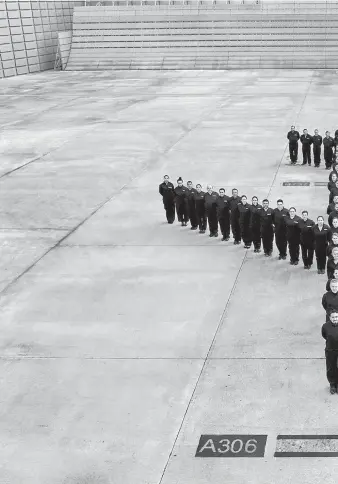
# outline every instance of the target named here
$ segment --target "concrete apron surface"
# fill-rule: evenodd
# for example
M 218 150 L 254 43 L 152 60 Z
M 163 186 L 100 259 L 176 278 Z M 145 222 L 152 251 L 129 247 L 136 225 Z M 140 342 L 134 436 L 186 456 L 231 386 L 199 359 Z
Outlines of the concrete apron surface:
M 272 207 L 281 196 L 287 207 L 307 208 L 312 219 L 326 212 L 328 190 L 313 183 L 328 181 L 325 167 L 289 166 L 286 134 L 292 124 L 302 128 L 334 131 L 337 127 L 338 81 L 334 71 L 268 71 L 174 72 L 44 73 L 7 79 L 0 81 L 0 207 L 1 363 L 0 482 L 6 484 L 239 484 L 336 483 L 337 457 L 277 458 L 273 453 L 292 444 L 277 444 L 277 435 L 338 435 L 338 396 L 328 394 L 321 326 L 326 318 L 320 304 L 327 277 L 308 270 L 278 260 L 276 247 L 272 259 L 239 246 L 190 231 L 188 227 L 167 224 L 157 186 L 168 173 L 176 184 L 177 176 L 231 191 L 234 186 L 247 196 L 270 197 Z M 200 436 L 206 434 L 267 435 L 264 457 L 195 458 Z M 296 444 L 301 450 L 338 450 L 335 440 Z M 309 187 L 282 186 L 284 181 L 310 181 Z

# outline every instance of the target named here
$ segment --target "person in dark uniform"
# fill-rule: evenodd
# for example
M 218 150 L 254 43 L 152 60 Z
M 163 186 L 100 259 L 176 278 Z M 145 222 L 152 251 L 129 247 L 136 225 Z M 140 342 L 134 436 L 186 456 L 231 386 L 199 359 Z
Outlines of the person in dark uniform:
M 337 163 L 338 151 L 338 130 L 335 131 L 334 144 L 333 162 L 333 164 L 335 167 Z
M 332 165 L 333 152 L 334 142 L 333 138 L 330 136 L 330 132 L 326 130 L 325 136 L 323 140 L 324 152 L 324 157 L 325 161 L 326 169 L 330 169 Z
M 177 216 L 178 220 L 182 226 L 186 226 L 189 219 L 188 210 L 188 199 L 187 201 L 188 189 L 183 184 L 183 180 L 180 176 L 177 180 L 178 185 L 175 189 L 175 193 L 176 195 L 175 200 Z
M 200 234 L 204 234 L 206 230 L 207 221 L 205 203 L 205 192 L 202 191 L 202 187 L 201 184 L 197 184 L 196 187 L 196 191 L 194 194 L 195 203 L 196 211 L 196 215 Z
M 172 224 L 175 220 L 175 189 L 173 184 L 171 183 L 168 175 L 164 175 L 164 180 L 159 186 L 159 192 L 162 197 L 164 208 L 166 213 L 167 223 Z
M 273 209 L 269 208 L 269 201 L 265 198 L 262 203 L 263 203 L 263 207 L 260 212 L 261 232 L 264 254 L 267 257 L 271 256 L 273 251 L 273 239 L 274 235 L 273 214 Z
M 209 228 L 209 233 L 210 231 L 209 237 L 218 237 L 218 231 L 217 208 L 217 203 L 218 195 L 213 189 L 212 185 L 207 185 L 207 191 L 205 195 L 205 204 L 207 217 Z
M 230 204 L 229 206 L 230 197 L 226 196 L 224 188 L 219 188 L 219 195 L 217 199 L 217 213 L 218 221 L 222 235 L 222 241 L 228 241 L 230 238 Z
M 191 225 L 191 230 L 196 230 L 198 227 L 198 223 L 196 211 L 195 198 L 196 189 L 193 186 L 191 181 L 188 181 L 187 184 L 188 192 L 187 194 L 188 212 Z
M 314 135 L 312 138 L 313 148 L 314 164 L 315 168 L 320 166 L 321 158 L 321 152 L 322 138 L 319 134 L 317 129 L 314 130 Z
M 332 199 L 336 196 L 338 196 L 338 180 L 337 180 L 332 187 L 330 191 L 329 202 L 331 198 Z M 332 183 L 334 182 L 329 182 Z
M 331 212 L 335 210 L 335 205 L 338 204 L 338 195 L 333 197 L 333 201 L 332 203 L 330 202 L 327 208 L 327 215 L 330 215 Z
M 338 204 L 335 204 L 334 209 L 335 210 L 331 211 L 328 217 L 328 223 L 331 228 L 332 226 L 332 222 L 333 218 L 334 218 L 338 217 Z
M 302 213 L 302 220 L 300 224 L 300 229 L 301 233 L 300 238 L 302 257 L 304 265 L 304 269 L 310 269 L 313 263 L 314 247 L 314 234 L 313 229 L 315 225 L 314 221 L 308 218 L 308 213 L 305 209 Z
M 241 241 L 241 234 L 239 220 L 239 213 L 238 206 L 241 202 L 241 198 L 238 195 L 238 190 L 233 188 L 232 192 L 232 196 L 231 196 L 229 201 L 230 209 L 230 217 L 232 233 L 234 238 L 234 243 L 235 245 L 239 245 Z
M 326 284 L 326 290 L 327 292 L 330 291 L 330 287 L 331 287 L 330 285 L 332 280 L 337 280 L 338 283 L 338 269 L 337 269 L 335 270 L 334 271 L 333 278 L 328 280 Z
M 289 216 L 286 220 L 287 236 L 290 258 L 290 265 L 298 265 L 299 261 L 300 243 L 300 228 L 301 218 L 296 215 L 296 210 L 293 206 L 289 210 Z
M 325 353 L 326 363 L 326 373 L 328 381 L 330 385 L 330 393 L 333 394 L 337 393 L 338 389 L 338 370 L 337 366 L 338 356 L 338 311 L 332 311 L 329 316 L 330 320 L 323 325 L 321 330 L 322 336 L 326 341 Z
M 273 219 L 275 228 L 275 242 L 277 247 L 279 251 L 279 260 L 285 260 L 287 256 L 287 237 L 286 220 L 289 215 L 288 209 L 284 208 L 284 204 L 282 199 L 277 199 L 277 207 L 274 211 Z
M 249 249 L 252 243 L 252 238 L 250 226 L 251 213 L 250 206 L 247 202 L 247 198 L 244 194 L 241 198 L 241 202 L 238 206 L 239 214 L 239 219 L 241 235 L 244 243 L 244 248 Z
M 261 250 L 261 229 L 260 224 L 261 226 L 260 220 L 261 218 L 260 213 L 263 207 L 258 203 L 258 199 L 255 195 L 252 199 L 252 203 L 250 209 L 251 213 L 250 224 L 250 228 L 252 236 L 252 239 L 254 247 L 254 252 L 258 254 Z
M 329 286 L 329 288 L 322 298 L 322 306 L 326 312 L 326 321 L 329 321 L 329 316 L 332 311 L 338 311 L 338 280 L 336 279 L 331 279 Z
M 334 272 L 337 268 L 338 270 L 338 249 L 337 247 L 333 247 L 335 248 L 332 248 L 331 255 L 328 260 L 327 263 L 327 275 L 328 279 L 334 278 L 333 277 Z
M 308 134 L 307 129 L 304 129 L 302 134 L 300 138 L 302 145 L 303 161 L 302 165 L 306 165 L 308 163 L 309 167 L 311 164 L 311 151 L 312 137 Z
M 317 223 L 314 227 L 313 232 L 314 230 L 315 246 L 315 251 L 317 263 L 317 274 L 325 274 L 326 262 L 326 254 L 328 245 L 330 238 L 330 229 L 328 225 L 324 224 L 324 218 L 321 216 L 317 216 Z
M 291 164 L 296 164 L 298 157 L 298 142 L 300 138 L 299 132 L 295 130 L 295 126 L 291 126 L 291 131 L 289 131 L 287 135 L 287 139 L 289 140 L 289 152 L 290 156 Z
M 331 240 L 333 240 L 334 235 L 338 235 L 338 217 L 334 217 L 332 220 L 331 235 Z
M 336 173 L 335 172 L 331 172 L 329 181 L 327 185 L 327 187 L 329 191 L 329 203 L 332 203 L 333 200 L 335 195 L 334 195 L 333 191 L 336 187 L 336 183 L 338 179 L 338 177 Z

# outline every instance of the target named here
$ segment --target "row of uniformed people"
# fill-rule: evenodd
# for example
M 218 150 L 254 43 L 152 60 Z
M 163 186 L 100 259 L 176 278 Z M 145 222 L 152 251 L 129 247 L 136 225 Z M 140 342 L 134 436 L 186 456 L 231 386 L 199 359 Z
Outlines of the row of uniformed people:
M 199 233 L 205 233 L 208 221 L 210 237 L 218 237 L 218 224 L 224 241 L 229 241 L 231 229 L 235 245 L 240 244 L 243 239 L 245 249 L 250 249 L 252 242 L 256 253 L 260 252 L 262 243 L 265 256 L 272 256 L 274 237 L 279 253 L 279 260 L 285 260 L 287 256 L 287 247 L 289 248 L 290 260 L 290 265 L 298 265 L 301 247 L 304 269 L 310 269 L 313 263 L 313 257 L 315 252 L 317 263 L 317 271 L 320 275 L 325 273 L 327 250 L 333 232 L 338 232 L 338 211 L 329 214 L 331 227 L 325 224 L 322 216 L 317 217 L 317 223 L 308 218 L 308 212 L 304 210 L 301 217 L 296 215 L 296 210 L 293 206 L 288 210 L 284 207 L 283 200 L 279 199 L 275 209 L 269 208 L 269 202 L 266 198 L 260 205 L 256 196 L 252 197 L 252 204 L 248 204 L 246 196 L 239 197 L 237 189 L 233 189 L 231 197 L 225 195 L 225 191 L 222 187 L 218 194 L 214 192 L 211 185 L 207 185 L 207 193 L 203 192 L 200 183 L 194 189 L 190 180 L 185 188 L 182 178 L 178 179 L 176 189 L 169 180 L 169 176 L 165 174 L 164 180 L 159 187 L 167 217 L 168 223 L 173 223 L 175 219 L 175 206 L 178 220 L 185 227 L 190 219 L 191 230 L 195 230 L 199 227 Z
M 338 138 L 338 130 L 335 131 L 335 137 L 332 138 L 329 131 L 326 131 L 324 139 L 319 133 L 317 128 L 314 131 L 314 135 L 311 136 L 305 128 L 302 135 L 295 129 L 295 126 L 291 126 L 291 130 L 287 134 L 287 138 L 289 141 L 289 151 L 291 164 L 296 164 L 298 157 L 298 141 L 300 140 L 302 147 L 303 161 L 302 165 L 311 165 L 311 145 L 313 145 L 314 166 L 319 168 L 321 160 L 321 146 L 324 145 L 324 157 L 326 169 L 330 169 L 337 156 Z

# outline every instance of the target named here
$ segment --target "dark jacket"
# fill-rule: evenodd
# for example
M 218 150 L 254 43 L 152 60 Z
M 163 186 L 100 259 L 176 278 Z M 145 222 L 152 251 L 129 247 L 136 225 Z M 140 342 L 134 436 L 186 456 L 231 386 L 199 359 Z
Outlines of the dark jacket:
M 299 216 L 295 215 L 295 216 L 292 220 L 289 216 L 286 220 L 286 224 L 287 236 L 288 241 L 291 241 L 295 243 L 300 243 L 300 230 L 301 220 L 302 220 Z
M 247 202 L 244 206 L 242 203 L 238 205 L 239 217 L 239 221 L 241 226 L 249 227 L 250 225 L 251 213 L 250 206 Z
M 255 205 L 251 204 L 253 205 L 250 205 L 251 218 L 250 219 L 250 227 L 253 229 L 260 229 L 261 221 L 261 217 L 260 213 L 262 209 L 262 206 L 259 204 Z
M 188 188 L 184 185 L 180 187 L 178 185 L 175 189 L 176 198 L 175 199 L 176 205 L 186 204 L 187 206 L 188 196 Z
M 289 131 L 287 135 L 287 139 L 289 140 L 289 144 L 297 144 L 298 140 L 300 139 L 300 135 L 298 131 Z
M 321 146 L 322 144 L 322 136 L 318 135 L 313 135 L 312 137 L 312 141 L 314 146 Z
M 301 230 L 300 239 L 301 243 L 308 247 L 314 247 L 314 236 L 313 227 L 315 226 L 315 222 L 310 219 L 305 220 L 307 221 L 301 220 L 300 225 L 300 232 Z
M 311 135 L 307 134 L 308 135 L 302 134 L 300 138 L 300 140 L 303 146 L 310 146 L 312 143 L 312 139 Z
M 265 211 L 263 207 L 260 213 L 261 231 L 272 231 L 272 233 L 274 228 L 273 217 L 273 209 L 269 208 Z
M 213 191 L 210 195 L 207 191 L 205 194 L 205 206 L 207 214 L 209 214 L 213 212 L 217 213 L 217 203 L 218 195 L 217 193 Z
M 323 324 L 321 332 L 322 332 L 322 336 L 326 341 L 326 351 L 338 351 L 338 325 L 333 325 L 330 321 Z
M 163 202 L 166 203 L 173 202 L 175 198 L 175 190 L 174 185 L 170 182 L 167 183 L 163 182 L 159 185 L 159 192 L 160 194 L 163 198 Z
M 333 202 L 329 204 L 327 208 L 327 215 L 331 215 L 329 214 L 335 210 L 335 202 L 334 204 Z
M 329 149 L 330 148 L 332 149 L 334 145 L 334 141 L 332 137 L 328 137 L 327 139 L 326 135 L 323 139 L 323 144 L 325 149 Z
M 241 197 L 239 197 L 239 196 L 235 198 L 232 196 L 229 200 L 230 211 L 231 213 L 231 218 L 234 219 L 236 218 L 239 219 L 239 212 L 238 207 L 240 203 L 241 205 Z
M 205 214 L 205 192 L 201 191 L 202 192 L 197 192 L 197 189 L 193 196 L 195 201 L 196 211 L 199 216 L 201 216 Z
M 286 219 L 288 218 L 289 214 L 288 209 L 284 208 L 280 211 L 277 207 L 273 212 L 273 219 L 275 227 L 275 230 L 276 234 L 286 233 Z
M 226 195 L 222 196 L 224 197 L 218 196 L 216 204 L 217 204 L 217 213 L 218 219 L 224 219 L 229 220 L 230 216 L 230 207 L 229 200 L 230 202 L 230 197 Z
M 329 240 L 330 242 L 331 233 L 330 228 L 328 225 L 324 224 L 322 230 L 320 231 L 317 224 L 316 223 L 313 229 L 315 240 L 315 248 L 318 250 L 324 250 L 326 254 L 326 250 Z

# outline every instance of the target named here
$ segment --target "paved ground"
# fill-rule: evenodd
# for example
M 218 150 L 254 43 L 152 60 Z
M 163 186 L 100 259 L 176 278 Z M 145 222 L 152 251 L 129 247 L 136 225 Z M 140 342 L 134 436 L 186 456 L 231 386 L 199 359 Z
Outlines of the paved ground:
M 2 80 L 0 86 L 1 143 L 0 147 L 1 327 L 0 482 L 6 484 L 239 484 L 336 483 L 336 459 L 274 459 L 277 434 L 338 434 L 338 397 L 328 395 L 320 330 L 324 318 L 320 303 L 326 278 L 277 260 L 276 251 L 272 260 L 226 243 L 193 233 L 189 229 L 166 224 L 158 190 L 163 174 L 226 187 L 227 192 L 234 186 L 250 197 L 284 198 L 286 206 L 309 209 L 312 218 L 325 212 L 328 195 L 326 187 L 315 187 L 313 181 L 327 181 L 326 170 L 287 165 L 285 134 L 293 122 L 300 128 L 336 129 L 337 125 L 338 84 L 335 72 L 289 71 L 220 72 L 45 73 Z M 201 434 L 233 434 L 268 434 L 264 459 L 203 459 L 194 457 Z M 311 187 L 282 187 L 282 181 L 311 181 Z

